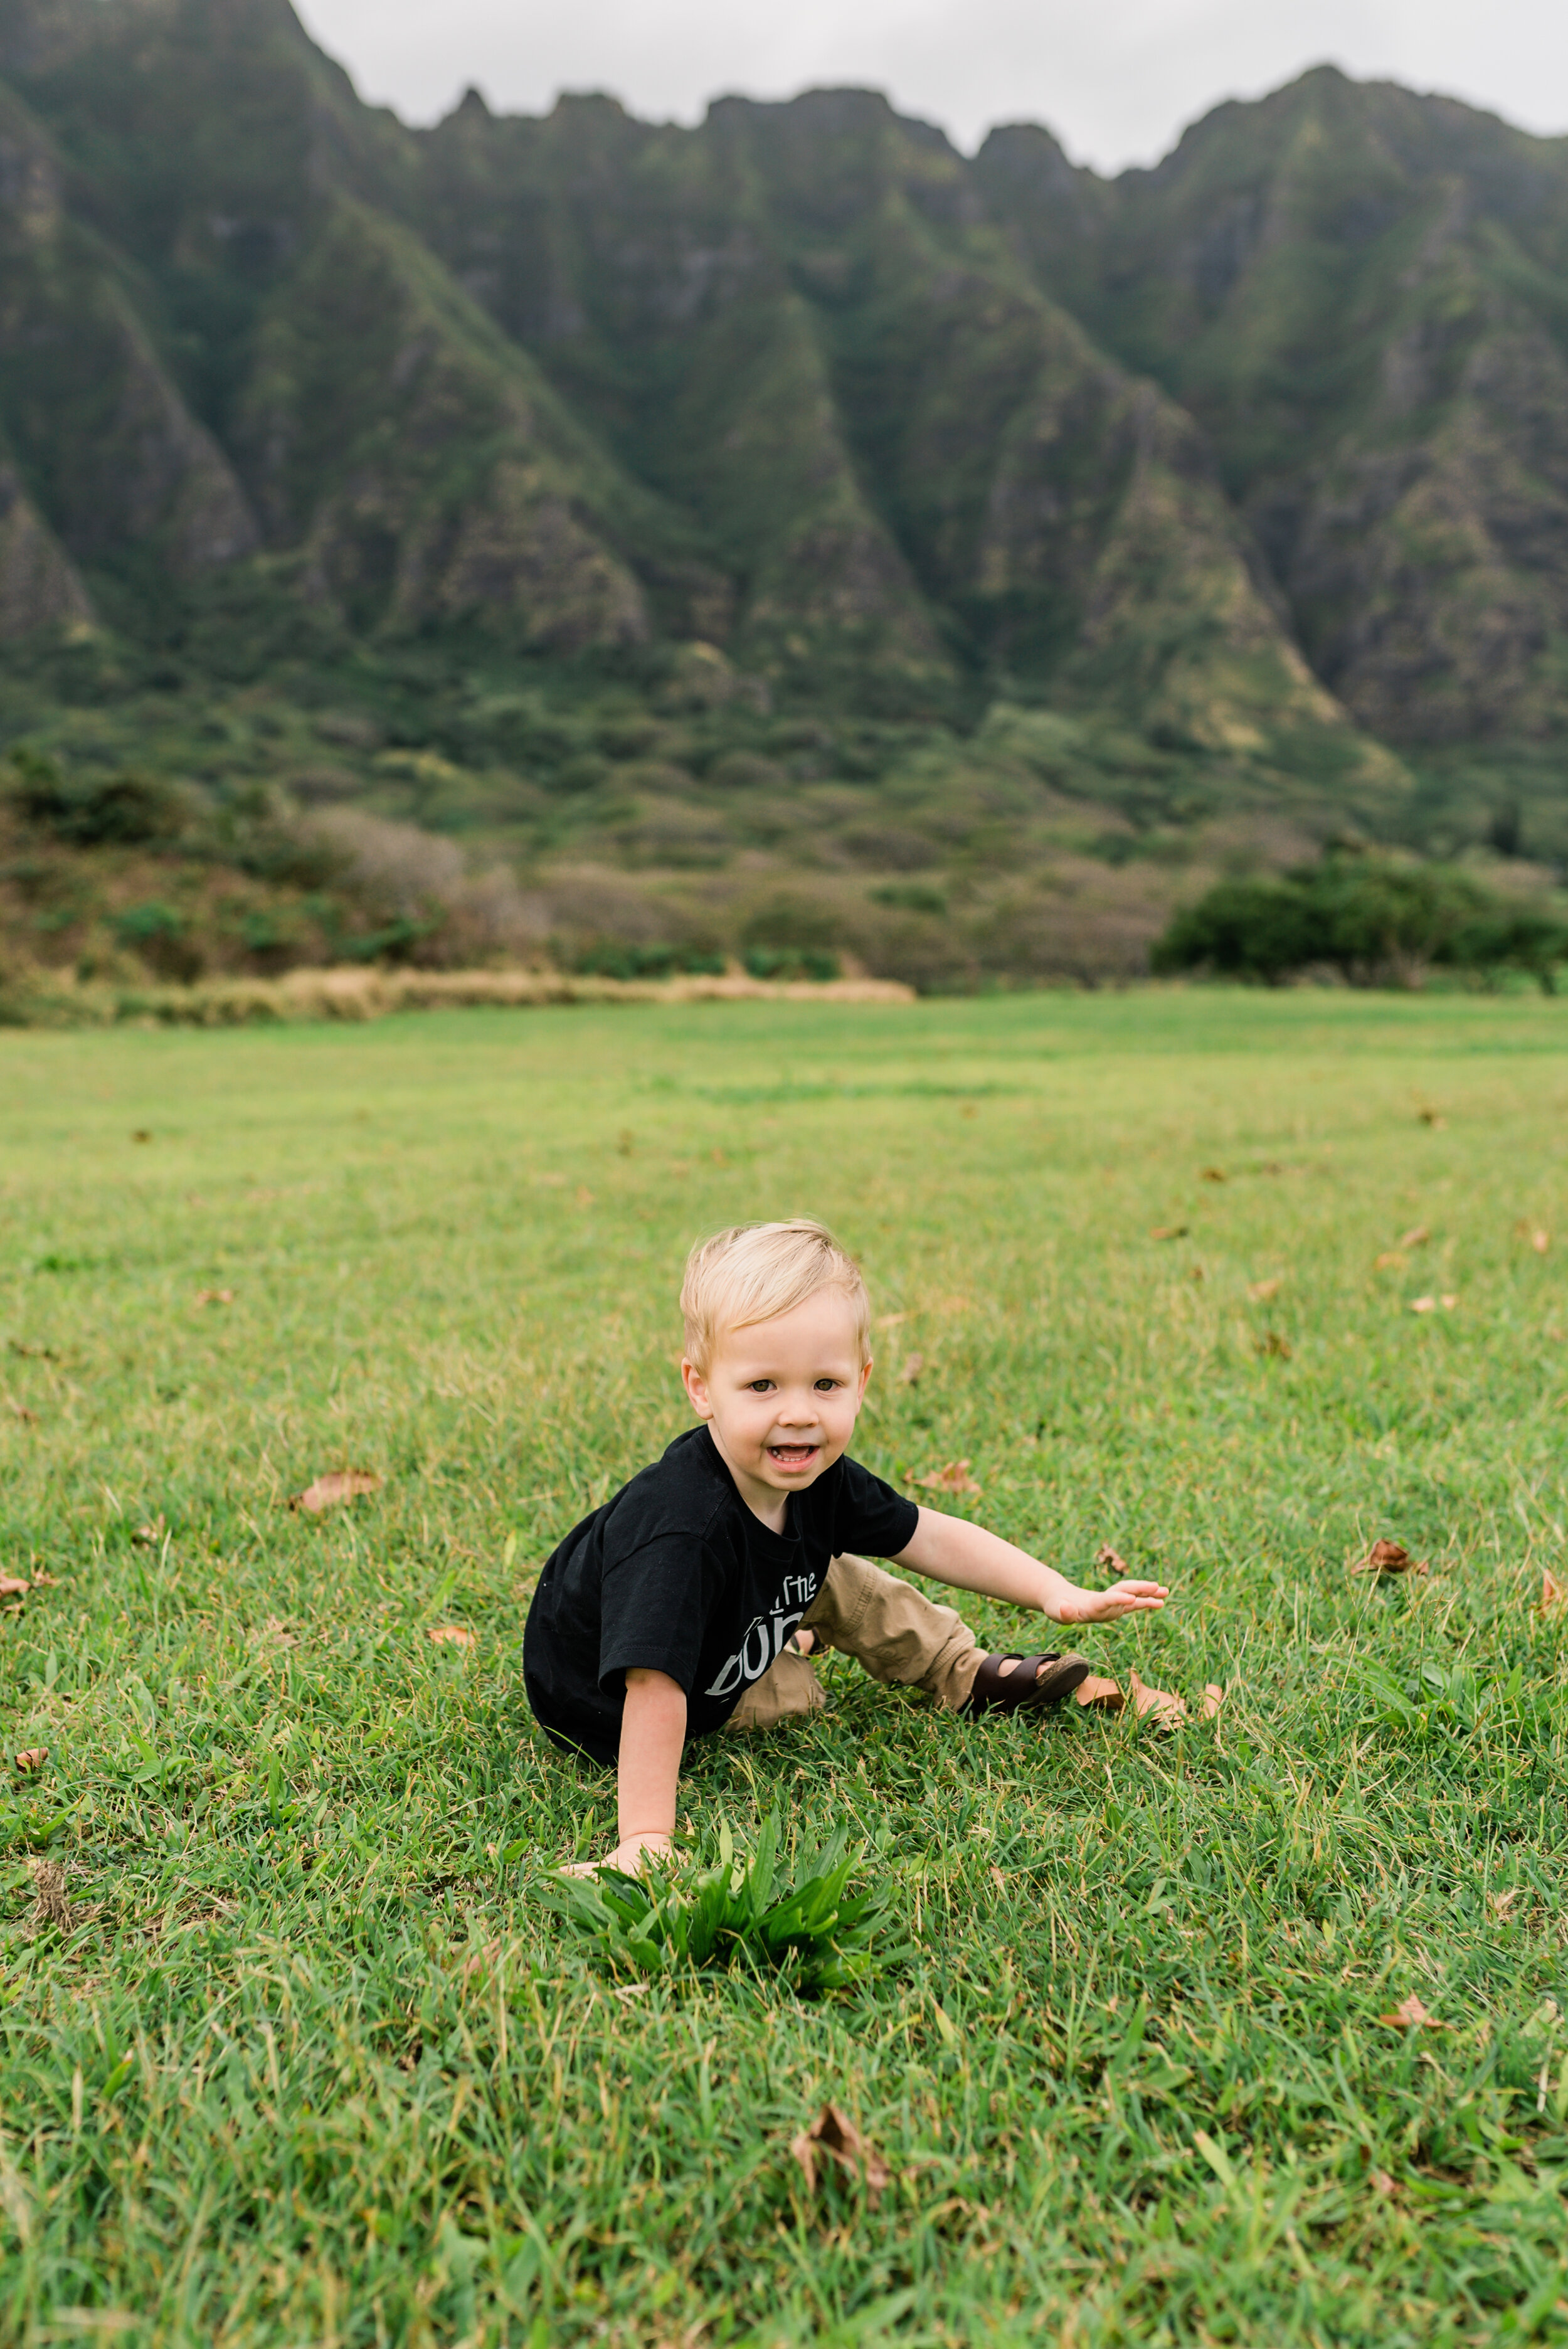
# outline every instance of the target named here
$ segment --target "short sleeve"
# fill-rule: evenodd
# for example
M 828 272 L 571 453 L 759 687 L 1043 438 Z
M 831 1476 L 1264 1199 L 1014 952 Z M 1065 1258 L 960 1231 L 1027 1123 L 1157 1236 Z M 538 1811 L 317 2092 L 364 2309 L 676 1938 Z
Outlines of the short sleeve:
M 833 1512 L 831 1547 L 834 1556 L 849 1551 L 886 1558 L 898 1557 L 913 1537 L 919 1522 L 919 1506 L 847 1456 L 841 1463 L 841 1479 Z
M 722 1588 L 722 1567 L 698 1534 L 663 1534 L 605 1567 L 603 1577 L 598 1685 L 606 1695 L 621 1696 L 628 1669 L 649 1669 L 665 1673 L 689 1695 L 696 1681 L 706 1629 Z

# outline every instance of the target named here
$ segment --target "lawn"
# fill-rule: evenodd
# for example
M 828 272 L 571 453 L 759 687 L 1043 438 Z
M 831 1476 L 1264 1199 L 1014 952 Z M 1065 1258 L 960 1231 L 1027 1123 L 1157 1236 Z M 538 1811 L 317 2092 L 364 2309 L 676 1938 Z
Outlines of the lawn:
M 1105 2343 L 1421 2344 L 1568 2339 L 1568 1969 L 1563 1930 L 1565 1609 L 1539 1612 L 1543 1571 L 1564 1564 L 1568 1006 L 1542 1000 L 1190 993 L 840 1008 L 775 1004 L 427 1015 L 295 1032 L 0 1034 L 0 1571 L 46 1577 L 1 1627 L 5 1780 L 0 1797 L 0 2339 L 188 2344 Z M 673 1298 L 690 1237 L 723 1220 L 818 1212 L 862 1256 L 882 1325 L 859 1455 L 898 1480 L 967 1457 L 985 1522 L 1085 1577 L 1102 1541 L 1177 1591 L 1164 1616 L 1079 1641 L 1194 1704 L 1175 1735 L 1100 1716 L 964 1726 L 834 1661 L 824 1719 L 699 1749 L 683 1787 L 683 1823 L 748 1845 L 772 1807 L 808 1842 L 848 1823 L 907 1952 L 876 1982 L 806 2004 L 775 1979 L 612 1980 L 545 1902 L 542 1870 L 603 1844 L 614 1789 L 547 1749 L 526 1712 L 520 1638 L 533 1569 L 562 1531 L 682 1426 Z M 807 2181 L 789 2142 L 831 2099 L 864 2131 L 891 2182 Z M 284 1505 L 319 1472 L 371 1471 L 383 1487 L 316 1520 Z M 1400 1539 L 1431 1570 L 1390 1582 L 1346 1572 L 1377 1537 Z M 31 1868 L 62 1868 L 71 1925 L 38 1920 Z M 1013 1646 L 1038 1625 L 982 1603 L 976 1626 Z M 1415 1997 L 1431 2025 L 1384 2021 Z

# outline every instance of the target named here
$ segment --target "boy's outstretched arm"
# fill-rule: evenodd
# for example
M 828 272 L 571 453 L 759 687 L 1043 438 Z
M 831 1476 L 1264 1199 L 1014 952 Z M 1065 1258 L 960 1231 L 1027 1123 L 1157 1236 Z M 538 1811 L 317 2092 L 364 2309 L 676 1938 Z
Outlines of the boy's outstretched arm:
M 687 1723 L 686 1694 L 672 1678 L 653 1669 L 633 1668 L 625 1673 L 625 1693 L 618 1760 L 618 1845 L 601 1861 L 580 1862 L 564 1872 L 589 1876 L 601 1865 L 636 1874 L 645 1852 L 665 1856 L 671 1849 L 676 1816 L 676 1790 Z
M 1013 1604 L 1036 1608 L 1058 1623 L 1070 1624 L 1113 1620 L 1130 1612 L 1160 1609 L 1170 1593 L 1155 1582 L 1124 1579 L 1099 1592 L 1078 1588 L 1053 1568 L 978 1525 L 922 1506 L 914 1537 L 895 1562 L 957 1588 L 975 1591 Z

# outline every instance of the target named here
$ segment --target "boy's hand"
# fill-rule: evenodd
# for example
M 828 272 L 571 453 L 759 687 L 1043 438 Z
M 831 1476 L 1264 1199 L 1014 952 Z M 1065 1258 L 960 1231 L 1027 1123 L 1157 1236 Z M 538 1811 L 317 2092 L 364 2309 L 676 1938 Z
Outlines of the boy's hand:
M 1124 1579 L 1101 1591 L 1069 1590 L 1051 1611 L 1062 1624 L 1113 1621 L 1131 1612 L 1160 1610 L 1169 1595 L 1168 1588 L 1153 1582 Z
M 628 1837 L 603 1858 L 571 1864 L 561 1870 L 562 1874 L 576 1877 L 591 1877 L 603 1868 L 614 1869 L 627 1875 L 640 1874 L 645 1855 L 657 1858 L 668 1857 L 673 1847 L 673 1837 L 668 1835 L 649 1833 Z

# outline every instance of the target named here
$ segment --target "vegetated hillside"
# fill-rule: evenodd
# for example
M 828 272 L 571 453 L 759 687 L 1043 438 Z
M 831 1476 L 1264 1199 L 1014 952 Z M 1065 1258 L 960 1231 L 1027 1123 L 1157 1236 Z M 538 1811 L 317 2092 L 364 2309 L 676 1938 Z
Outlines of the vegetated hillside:
M 493 118 L 475 95 L 429 133 L 363 105 L 282 0 L 5 0 L 0 37 L 0 735 L 51 751 L 67 775 L 138 768 L 197 787 L 220 811 L 260 789 L 425 824 L 520 866 L 557 940 L 832 943 L 929 983 L 1138 968 L 1175 895 L 1207 872 L 1286 858 L 1346 830 L 1445 850 L 1568 854 L 1568 806 L 1556 779 L 1565 415 L 1557 395 L 1564 153 L 1460 108 L 1315 74 L 1259 107 L 1220 109 L 1156 171 L 1106 183 L 1071 169 L 1044 130 L 997 132 L 974 163 L 868 92 L 716 105 L 697 130 L 638 124 L 610 99 L 563 100 L 546 120 Z

